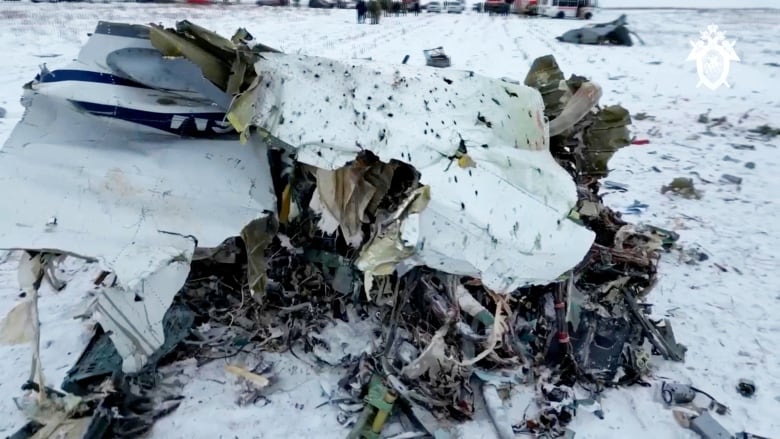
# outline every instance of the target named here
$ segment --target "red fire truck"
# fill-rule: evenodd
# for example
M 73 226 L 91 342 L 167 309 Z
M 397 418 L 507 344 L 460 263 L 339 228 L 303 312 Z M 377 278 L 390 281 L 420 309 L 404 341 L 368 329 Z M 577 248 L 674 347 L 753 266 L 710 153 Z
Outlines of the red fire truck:
M 525 15 L 537 15 L 538 0 L 515 0 L 512 5 L 511 10 L 512 13 L 520 14 Z

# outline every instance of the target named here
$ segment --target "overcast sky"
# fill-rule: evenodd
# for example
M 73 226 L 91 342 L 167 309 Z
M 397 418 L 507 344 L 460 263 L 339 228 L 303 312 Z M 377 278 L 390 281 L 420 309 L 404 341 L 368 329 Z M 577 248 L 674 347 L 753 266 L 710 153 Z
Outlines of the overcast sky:
M 780 0 L 599 0 L 599 5 L 603 7 L 683 7 L 706 8 L 743 8 L 747 7 L 770 8 L 780 8 Z

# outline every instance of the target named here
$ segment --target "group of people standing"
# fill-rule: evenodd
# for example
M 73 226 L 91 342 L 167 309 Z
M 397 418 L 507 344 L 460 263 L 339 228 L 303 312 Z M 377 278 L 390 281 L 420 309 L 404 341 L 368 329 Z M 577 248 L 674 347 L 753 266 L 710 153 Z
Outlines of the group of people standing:
M 365 19 L 369 8 L 365 0 L 358 0 L 356 4 L 357 18 L 358 23 L 365 23 Z M 378 24 L 378 13 L 376 14 L 371 10 L 371 24 Z M 378 6 L 378 2 L 374 1 L 371 1 L 371 6 Z
M 366 14 L 370 15 L 371 20 L 371 24 L 378 24 L 380 15 L 383 9 L 379 0 L 370 0 L 367 2 L 364 0 L 358 0 L 356 4 L 357 18 L 358 23 L 365 23 Z M 405 15 L 407 11 L 405 3 L 399 2 L 392 2 L 392 11 L 386 10 L 386 15 L 388 15 L 392 12 L 397 16 L 403 13 Z M 411 12 L 417 15 L 419 14 L 421 9 L 419 1 L 415 1 L 412 5 Z

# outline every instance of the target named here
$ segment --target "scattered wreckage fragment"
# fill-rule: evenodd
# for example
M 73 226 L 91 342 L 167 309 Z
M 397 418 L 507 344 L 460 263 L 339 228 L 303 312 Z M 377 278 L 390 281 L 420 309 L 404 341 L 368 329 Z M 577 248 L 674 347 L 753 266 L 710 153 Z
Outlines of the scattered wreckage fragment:
M 25 249 L 30 256 L 70 255 L 95 261 L 111 274 L 92 306 L 93 314 L 118 353 L 122 372 L 140 372 L 165 342 L 163 317 L 187 278 L 195 247 L 215 247 L 258 217 L 274 211 L 275 201 L 269 174 L 257 171 L 268 168 L 267 153 L 238 144 L 236 132 L 223 119 L 230 95 L 222 91 L 222 98 L 215 97 L 215 88 L 192 70 L 192 65 L 162 57 L 149 39 L 150 27 L 101 22 L 73 64 L 61 69 L 45 69 L 24 88 L 25 115 L 4 145 L 0 168 L 2 197 L 7 201 L 0 210 L 0 249 Z M 34 380 L 42 388 L 39 365 L 34 367 Z
M 148 38 L 150 27 L 101 22 L 80 53 L 77 61 L 63 69 L 46 70 L 25 86 L 24 95 L 27 111 L 4 146 L 0 169 L 4 184 L 0 188 L 5 201 L 0 216 L 0 247 L 8 249 L 28 249 L 93 259 L 115 275 L 114 282 L 106 286 L 94 305 L 96 318 L 110 335 L 123 359 L 124 372 L 139 371 L 150 355 L 163 344 L 162 317 L 186 279 L 195 246 L 215 247 L 263 213 L 273 211 L 275 203 L 269 174 L 257 171 L 269 168 L 265 151 L 239 145 L 234 134 L 220 134 L 225 112 L 183 82 L 175 89 L 167 89 L 181 64 L 148 63 L 148 51 L 155 50 Z M 126 77 L 128 49 L 140 50 L 138 71 L 161 83 L 142 83 Z M 119 71 L 106 67 L 108 58 L 118 62 Z M 174 70 L 167 79 L 152 72 Z M 186 139 L 179 134 L 200 137 Z
M 765 124 L 758 127 L 748 130 L 752 133 L 758 134 L 764 138 L 768 140 L 778 136 L 780 136 L 780 128 L 776 128 L 771 126 L 767 124 Z
M 672 232 L 627 224 L 598 198 L 599 183 L 615 150 L 630 144 L 628 111 L 618 106 L 599 107 L 600 86 L 578 76 L 566 80 L 552 56 L 536 59 L 524 84 L 461 72 L 283 54 L 257 43 L 243 30 L 229 40 L 186 21 L 172 29 L 101 22 L 71 69 L 45 71 L 25 88 L 28 112 L 13 132 L 0 157 L 4 195 L 19 202 L 6 204 L 0 220 L 0 246 L 93 258 L 108 272 L 94 308 L 101 330 L 69 374 L 63 389 L 97 401 L 91 425 L 125 435 L 137 434 L 177 405 L 177 397 L 153 390 L 138 396 L 132 384 L 152 380 L 161 357 L 184 351 L 206 363 L 218 344 L 231 346 L 234 355 L 246 349 L 288 351 L 297 358 L 300 347 L 321 363 L 348 365 L 351 371 L 338 386 L 348 402 L 367 403 L 362 416 L 344 416 L 356 436 L 375 437 L 395 412 L 437 438 L 450 437 L 448 421 L 474 417 L 476 385 L 502 438 L 516 431 L 563 436 L 579 405 L 599 413 L 597 389 L 585 400 L 573 399 L 576 383 L 596 383 L 595 388 L 640 382 L 649 371 L 645 340 L 663 357 L 682 362 L 684 353 L 667 324 L 652 322 L 642 301 L 654 285 L 659 254 L 677 239 Z M 534 381 L 540 411 L 513 427 L 498 405 L 505 386 Z M 253 388 L 240 402 L 251 404 L 270 381 L 260 368 L 230 367 Z M 372 349 L 349 346 L 346 339 L 328 335 L 361 324 L 375 338 Z M 140 396 L 151 409 L 117 428 L 108 414 L 125 410 Z M 208 338 L 191 326 L 212 324 L 220 334 Z M 119 104 L 100 100 L 107 87 L 120 96 Z M 112 385 L 115 391 L 101 397 L 102 385 Z M 79 211 L 60 200 L 77 200 Z M 154 316 L 146 326 L 141 314 Z M 90 92 L 76 94 L 75 84 Z
M 664 194 L 668 192 L 690 199 L 700 199 L 702 196 L 702 192 L 695 187 L 693 180 L 694 179 L 682 177 L 676 177 L 667 185 L 663 185 L 661 189 L 661 193 Z
M 672 409 L 672 414 L 679 425 L 696 433 L 703 439 L 746 439 L 750 438 L 761 439 L 767 439 L 745 432 L 732 434 L 724 427 L 718 421 L 712 413 L 723 416 L 730 413 L 730 409 L 707 393 L 690 385 L 679 383 L 662 382 L 660 389 L 662 398 L 667 407 Z M 696 402 L 699 395 L 706 397 L 709 402 L 705 408 Z
M 740 379 L 738 383 L 736 388 L 739 394 L 744 397 L 749 398 L 753 396 L 756 391 L 756 387 L 755 383 L 751 380 L 745 379 Z
M 626 15 L 621 15 L 619 18 L 611 22 L 592 25 L 568 31 L 556 38 L 560 41 L 570 43 L 596 45 L 607 44 L 629 46 L 633 45 L 630 34 L 633 34 L 639 38 L 636 34 L 630 31 L 627 27 Z
M 443 47 L 436 48 L 423 50 L 427 66 L 441 68 L 451 67 L 451 61 L 449 56 L 444 52 Z

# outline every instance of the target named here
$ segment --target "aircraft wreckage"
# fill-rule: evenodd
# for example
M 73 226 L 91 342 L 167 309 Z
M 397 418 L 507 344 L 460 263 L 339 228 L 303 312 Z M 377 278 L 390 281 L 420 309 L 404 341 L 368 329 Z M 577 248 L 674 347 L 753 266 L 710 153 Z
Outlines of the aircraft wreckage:
M 659 252 L 669 248 L 677 236 L 657 228 L 627 224 L 598 199 L 598 180 L 615 150 L 628 144 L 629 112 L 618 106 L 598 107 L 599 86 L 575 75 L 566 80 L 551 55 L 536 60 L 524 84 L 509 79 L 492 79 L 472 72 L 286 54 L 253 41 L 253 37 L 241 28 L 230 40 L 183 20 L 174 28 L 100 22 L 72 65 L 52 70 L 45 68 L 24 87 L 25 114 L 0 153 L 0 249 L 25 250 L 19 279 L 31 298 L 25 305 L 36 316 L 35 293 L 43 277 L 57 285 L 50 269 L 59 254 L 92 260 L 105 271 L 90 311 L 102 330 L 102 343 L 114 350 L 115 371 L 107 368 L 104 379 L 141 374 L 171 350 L 193 323 L 192 313 L 228 299 L 195 284 L 193 273 L 235 264 L 242 276 L 241 305 L 254 307 L 262 322 L 244 317 L 250 340 L 289 338 L 265 347 L 314 342 L 322 350 L 315 324 L 285 335 L 260 329 L 285 326 L 283 319 L 305 309 L 307 319 L 316 319 L 313 302 L 320 312 L 347 316 L 334 302 L 346 307 L 380 307 L 383 350 L 351 357 L 356 371 L 347 387 L 369 402 L 359 420 L 353 420 L 353 437 L 379 433 L 363 429 L 374 410 L 382 410 L 374 397 L 388 391 L 401 401 L 406 413 L 437 438 L 445 431 L 428 412 L 468 418 L 474 411 L 470 382 L 477 375 L 501 438 L 513 430 L 495 416 L 496 389 L 510 382 L 488 370 L 499 366 L 536 382 L 541 396 L 539 414 L 514 430 L 563 435 L 573 401 L 569 388 L 584 377 L 605 384 L 636 382 L 647 371 L 647 340 L 655 353 L 680 362 L 686 349 L 675 342 L 669 324 L 652 322 L 640 302 L 653 285 Z M 179 309 L 180 336 L 171 335 L 175 296 L 193 309 L 182 314 Z M 40 359 L 35 357 L 32 380 L 43 397 Z M 87 392 L 71 373 L 66 388 Z M 225 316 L 212 310 L 204 313 L 216 324 Z M 260 375 L 244 370 L 240 375 L 257 384 Z M 242 299 L 246 288 L 255 299 L 250 306 Z

